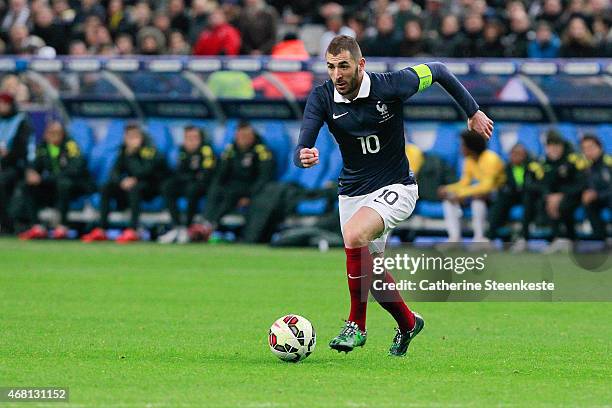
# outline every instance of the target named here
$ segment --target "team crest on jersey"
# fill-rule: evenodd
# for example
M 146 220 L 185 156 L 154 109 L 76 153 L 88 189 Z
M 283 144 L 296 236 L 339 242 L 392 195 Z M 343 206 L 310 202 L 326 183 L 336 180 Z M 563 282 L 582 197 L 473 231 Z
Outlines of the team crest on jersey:
M 394 115 L 389 113 L 387 105 L 381 101 L 377 101 L 376 107 L 377 111 L 381 114 L 382 118 L 383 119 L 378 122 L 380 123 L 384 122 L 388 120 L 394 116 Z

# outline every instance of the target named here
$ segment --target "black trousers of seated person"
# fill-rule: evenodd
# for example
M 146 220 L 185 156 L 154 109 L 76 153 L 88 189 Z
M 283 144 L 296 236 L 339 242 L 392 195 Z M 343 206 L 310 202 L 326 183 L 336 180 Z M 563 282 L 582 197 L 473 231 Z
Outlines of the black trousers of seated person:
M 244 183 L 231 183 L 224 185 L 216 183 L 211 187 L 207 197 L 207 202 L 204 211 L 203 216 L 205 220 L 215 225 L 216 225 L 223 216 L 231 212 L 235 209 L 238 202 L 242 197 L 250 197 L 249 189 L 249 185 Z
M 606 229 L 606 224 L 603 220 L 601 216 L 601 211 L 610 205 L 610 203 L 606 201 L 602 200 L 596 200 L 585 206 L 586 215 L 591 225 L 593 232 L 593 238 L 598 240 L 602 240 L 606 239 L 607 232 Z
M 564 194 L 564 195 L 559 204 L 559 218 L 555 220 L 551 219 L 552 233 L 552 239 L 557 238 L 561 236 L 561 225 L 565 226 L 565 237 L 573 241 L 576 239 L 575 230 L 575 223 L 574 216 L 575 210 L 580 206 L 580 195 L 576 195 Z
M 525 192 L 520 193 L 505 191 L 500 191 L 493 200 L 489 210 L 488 220 L 489 224 L 488 238 L 492 240 L 498 237 L 497 230 L 508 223 L 511 208 L 516 205 L 522 205 L 524 210 L 523 217 L 521 221 L 521 237 L 526 240 L 529 239 L 529 226 L 535 219 L 538 212 L 538 207 L 541 207 L 541 201 L 537 195 Z
M 141 210 L 141 204 L 143 200 L 149 200 L 157 195 L 157 190 L 152 182 L 140 181 L 135 184 L 133 188 L 127 191 L 121 189 L 119 182 L 110 182 L 104 185 L 101 191 L 100 226 L 104 229 L 108 229 L 108 218 L 110 211 L 110 203 L 112 199 L 116 199 L 119 208 L 123 208 L 128 207 L 130 211 L 130 220 L 129 227 L 135 229 L 138 227 Z
M 200 181 L 191 177 L 177 175 L 170 178 L 163 183 L 161 189 L 161 193 L 165 201 L 167 209 L 170 213 L 173 225 L 175 226 L 182 225 L 190 225 L 197 211 L 199 200 L 205 195 L 208 186 Z M 177 204 L 178 197 L 185 197 L 187 200 L 187 209 L 185 222 L 182 224 L 179 210 Z
M 12 223 L 11 219 L 9 216 L 9 204 L 15 188 L 22 173 L 14 168 L 8 168 L 0 170 L 0 227 L 10 227 Z
M 20 183 L 11 205 L 16 212 L 24 214 L 27 219 L 31 224 L 35 224 L 39 223 L 38 214 L 39 210 L 46 207 L 52 207 L 57 209 L 60 214 L 60 223 L 66 226 L 70 201 L 84 194 L 92 193 L 93 187 L 88 181 L 64 177 L 60 177 L 55 179 L 43 180 L 39 185 L 30 185 L 24 182 Z

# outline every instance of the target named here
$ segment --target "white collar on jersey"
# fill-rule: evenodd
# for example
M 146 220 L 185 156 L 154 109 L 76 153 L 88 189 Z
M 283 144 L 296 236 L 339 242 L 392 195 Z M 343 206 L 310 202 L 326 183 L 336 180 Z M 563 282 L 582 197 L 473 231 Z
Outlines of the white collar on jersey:
M 371 81 L 369 76 L 367 72 L 364 72 L 364 76 L 361 83 L 359 91 L 354 100 L 350 100 L 338 93 L 334 86 L 334 102 L 339 103 L 350 103 L 355 100 L 359 98 L 365 98 L 369 96 L 370 92 L 371 85 Z

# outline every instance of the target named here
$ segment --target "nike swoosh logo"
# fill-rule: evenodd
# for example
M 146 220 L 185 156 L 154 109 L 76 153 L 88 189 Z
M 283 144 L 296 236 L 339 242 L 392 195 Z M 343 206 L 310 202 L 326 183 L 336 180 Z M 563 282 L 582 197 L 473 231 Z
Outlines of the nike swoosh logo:
M 365 277 L 367 276 L 365 275 L 357 276 L 353 276 L 349 274 L 347 274 L 348 278 L 351 279 L 359 279 Z
M 344 113 L 339 115 L 333 114 L 332 116 L 334 120 L 335 120 L 349 113 L 347 112 Z

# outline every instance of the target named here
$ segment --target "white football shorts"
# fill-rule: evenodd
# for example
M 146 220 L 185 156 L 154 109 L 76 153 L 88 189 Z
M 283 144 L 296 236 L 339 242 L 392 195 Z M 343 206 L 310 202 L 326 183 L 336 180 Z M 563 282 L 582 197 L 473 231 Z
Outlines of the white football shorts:
M 383 219 L 385 228 L 381 235 L 372 241 L 369 245 L 369 249 L 370 253 L 380 253 L 384 252 L 386 241 L 390 231 L 411 215 L 415 208 L 418 197 L 418 186 L 415 184 L 411 185 L 393 184 L 381 188 L 371 193 L 364 195 L 351 197 L 344 195 L 339 195 L 339 205 L 340 221 L 342 230 L 349 219 L 362 207 L 369 207 L 376 211 Z

